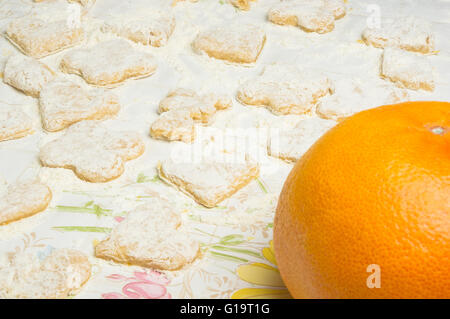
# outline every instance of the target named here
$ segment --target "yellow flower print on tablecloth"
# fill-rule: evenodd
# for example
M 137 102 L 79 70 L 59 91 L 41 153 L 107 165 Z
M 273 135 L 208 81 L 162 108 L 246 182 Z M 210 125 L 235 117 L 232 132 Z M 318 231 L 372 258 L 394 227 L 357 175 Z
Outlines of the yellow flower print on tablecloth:
M 273 241 L 270 241 L 270 246 L 262 249 L 262 253 L 264 257 L 270 264 L 256 262 L 239 266 L 236 272 L 240 279 L 250 283 L 262 287 L 252 288 L 245 288 L 238 290 L 232 294 L 231 299 L 288 299 L 292 298 L 284 284 L 277 268 L 276 269 L 277 264 L 275 258 L 273 246 Z

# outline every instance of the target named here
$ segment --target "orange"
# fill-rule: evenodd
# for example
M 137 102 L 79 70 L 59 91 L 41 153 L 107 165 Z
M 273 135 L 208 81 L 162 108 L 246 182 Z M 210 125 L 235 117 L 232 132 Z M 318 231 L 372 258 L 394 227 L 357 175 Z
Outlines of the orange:
M 279 200 L 274 224 L 274 248 L 281 275 L 291 294 L 297 298 L 450 298 L 450 103 L 440 102 L 410 102 L 384 106 L 356 114 L 344 120 L 319 139 L 296 164 L 286 181 Z

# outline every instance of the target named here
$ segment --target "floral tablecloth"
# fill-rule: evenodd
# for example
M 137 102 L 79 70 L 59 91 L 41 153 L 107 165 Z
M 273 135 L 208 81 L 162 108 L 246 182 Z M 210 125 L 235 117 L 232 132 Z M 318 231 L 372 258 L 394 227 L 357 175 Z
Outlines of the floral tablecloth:
M 53 193 L 51 205 L 45 212 L 15 223 L 0 227 L 0 252 L 10 252 L 30 249 L 45 250 L 67 247 L 79 249 L 89 255 L 93 268 L 92 278 L 74 298 L 289 298 L 289 294 L 281 279 L 274 256 L 272 237 L 273 219 L 279 193 L 292 165 L 268 156 L 264 138 L 255 142 L 262 154 L 259 159 L 261 170 L 261 177 L 213 209 L 204 208 L 159 179 L 156 172 L 157 163 L 171 155 L 180 144 L 153 140 L 148 135 L 150 125 L 157 117 L 157 105 L 168 91 L 179 86 L 194 85 L 200 89 L 219 90 L 233 96 L 239 84 L 259 74 L 265 65 L 278 61 L 308 65 L 335 78 L 361 78 L 378 82 L 379 50 L 367 46 L 359 41 L 361 32 L 375 5 L 382 17 L 416 13 L 432 21 L 438 36 L 439 55 L 429 56 L 438 73 L 435 92 L 410 92 L 411 99 L 450 100 L 450 45 L 447 39 L 450 32 L 450 3 L 446 1 L 401 0 L 397 1 L 347 1 L 348 15 L 337 23 L 334 32 L 323 35 L 306 33 L 296 28 L 275 26 L 266 21 L 267 10 L 279 0 L 257 0 L 249 12 L 240 11 L 223 0 L 184 1 L 171 8 L 169 0 L 152 1 L 98 0 L 87 16 L 86 26 L 89 36 L 84 45 L 98 42 L 107 37 L 97 30 L 101 20 L 107 14 L 120 15 L 132 6 L 153 6 L 157 9 L 173 10 L 177 21 L 176 29 L 167 46 L 159 48 L 140 47 L 156 56 L 159 62 L 157 74 L 149 78 L 129 82 L 113 90 L 121 97 L 122 110 L 118 117 L 107 122 L 107 126 L 138 131 L 146 141 L 146 152 L 138 159 L 127 163 L 125 174 L 116 180 L 105 184 L 91 184 L 78 180 L 70 170 L 42 168 L 38 159 L 39 148 L 46 142 L 55 138 L 60 133 L 47 133 L 40 129 L 38 102 L 0 82 L 0 102 L 25 108 L 36 120 L 37 133 L 23 139 L 0 143 L 0 183 L 4 184 L 28 178 L 38 178 L 49 185 Z M 181 211 L 188 232 L 201 243 L 201 258 L 179 271 L 161 272 L 139 267 L 120 265 L 94 258 L 93 249 L 132 209 L 159 196 Z M 256 65 L 244 67 L 198 56 L 193 52 L 190 44 L 200 30 L 223 21 L 253 23 L 263 26 L 267 34 L 266 46 Z M 218 128 L 265 128 L 297 121 L 295 116 L 280 118 L 262 108 L 246 107 L 234 101 L 233 109 L 217 116 L 214 126 Z M 0 26 L 2 33 L 8 21 L 26 14 L 34 7 L 47 4 L 24 0 L 0 0 Z M 0 40 L 0 64 L 17 51 L 3 36 Z M 61 53 L 42 60 L 56 70 Z

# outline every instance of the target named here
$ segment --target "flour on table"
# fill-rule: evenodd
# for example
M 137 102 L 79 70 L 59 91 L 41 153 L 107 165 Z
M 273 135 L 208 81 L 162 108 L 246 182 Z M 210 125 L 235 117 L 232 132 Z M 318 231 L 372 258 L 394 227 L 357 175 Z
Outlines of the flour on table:
M 252 1 L 253 2 L 259 1 L 257 0 L 223 0 L 228 2 L 237 8 L 241 10 L 245 10 L 246 11 L 250 9 Z M 198 0 L 172 0 L 172 5 L 176 5 L 177 3 L 187 1 L 194 2 L 198 2 Z
M 0 196 L 2 196 L 6 193 L 7 189 L 7 181 L 3 178 L 4 177 L 0 175 Z
M 172 0 L 172 6 L 175 6 L 177 3 L 182 2 L 189 2 L 194 3 L 192 2 L 197 2 L 200 0 Z
M 84 15 L 91 9 L 96 2 L 96 0 L 34 0 L 34 2 L 40 3 L 47 4 L 56 8 L 61 8 L 61 7 L 66 9 L 66 11 L 70 12 L 71 8 L 66 5 L 66 4 L 79 5 L 80 7 L 80 12 Z M 47 9 L 48 7 L 44 8 Z
M 82 5 L 83 6 L 91 6 L 95 4 L 96 0 L 67 0 L 70 2 L 74 3 L 78 3 Z
M 19 140 L 0 142 L 0 173 L 11 182 L 24 179 L 12 177 L 29 167 L 38 171 L 39 180 L 50 188 L 53 194 L 52 208 L 0 227 L 1 252 L 19 250 L 30 233 L 36 233 L 36 243 L 74 248 L 79 246 L 95 263 L 95 276 L 79 294 L 79 298 L 101 298 L 112 292 L 123 295 L 131 282 L 110 275 L 117 274 L 131 279 L 135 272 L 156 273 L 137 264 L 128 265 L 130 251 L 136 252 L 135 257 L 148 265 L 161 256 L 179 256 L 170 266 L 180 265 L 196 254 L 195 246 L 188 246 L 185 250 L 164 248 L 164 254 L 154 250 L 154 243 L 164 243 L 173 234 L 183 233 L 186 243 L 193 237 L 201 241 L 201 246 L 220 242 L 222 237 L 233 234 L 245 241 L 236 247 L 258 251 L 267 245 L 272 238 L 272 225 L 279 194 L 294 162 L 328 123 L 316 117 L 340 121 L 357 112 L 384 104 L 400 102 L 404 99 L 448 100 L 449 48 L 445 41 L 450 24 L 445 10 L 449 5 L 442 0 L 439 8 L 423 1 L 413 1 L 415 6 L 409 6 L 407 1 L 371 1 L 381 8 L 382 29 L 403 14 L 416 14 L 433 25 L 437 48 L 431 49 L 432 42 L 421 36 L 423 28 L 416 28 L 407 42 L 417 51 L 427 51 L 428 59 L 440 74 L 434 78 L 436 89 L 432 92 L 407 90 L 380 78 L 380 59 L 383 49 L 374 48 L 377 44 L 361 45 L 361 35 L 371 16 L 369 2 L 345 1 L 347 16 L 337 21 L 342 13 L 325 14 L 312 10 L 301 13 L 313 12 L 310 29 L 317 26 L 319 32 L 326 32 L 333 24 L 335 30 L 325 34 L 305 32 L 306 28 L 297 25 L 296 17 L 285 16 L 286 22 L 297 26 L 279 25 L 268 20 L 268 11 L 275 5 L 288 2 L 277 0 L 242 1 L 236 0 L 221 0 L 181 1 L 171 8 L 172 0 L 98 0 L 89 12 L 75 3 L 68 5 L 69 0 L 47 0 L 36 4 L 32 0 L 0 1 L 0 28 L 3 33 L 11 21 L 32 13 L 29 17 L 38 18 L 48 25 L 57 21 L 73 23 L 81 22 L 85 38 L 73 50 L 90 48 L 105 41 L 121 39 L 140 52 L 152 54 L 158 62 L 158 70 L 153 78 L 132 81 L 104 93 L 118 95 L 122 108 L 114 118 L 95 124 L 110 133 L 129 130 L 138 132 L 148 149 L 138 160 L 125 163 L 125 169 L 119 177 L 106 183 L 92 183 L 79 178 L 74 167 L 47 167 L 39 163 L 39 148 L 61 137 L 75 125 L 85 122 L 85 111 L 94 110 L 95 106 L 83 108 L 81 123 L 73 123 L 63 131 L 48 133 L 35 124 L 36 134 Z M 274 83 L 290 82 L 289 78 L 309 81 L 303 71 L 316 76 L 323 72 L 330 83 L 328 92 L 316 100 L 307 97 L 305 106 L 291 109 L 287 102 L 279 114 L 273 106 L 258 108 L 234 102 L 231 109 L 224 111 L 218 110 L 207 123 L 192 119 L 191 112 L 182 108 L 158 109 L 158 105 L 172 89 L 180 87 L 194 88 L 195 94 L 202 98 L 205 92 L 224 93 L 233 98 L 250 81 L 256 82 L 263 67 L 275 62 L 289 64 Z M 202 167 L 197 170 L 189 157 L 199 153 L 208 158 L 210 149 L 203 145 L 185 156 L 174 156 L 173 149 L 194 147 L 210 132 L 215 144 L 228 147 L 228 131 L 247 141 L 226 152 L 230 154 L 242 145 L 249 145 L 248 153 L 259 164 L 260 176 L 210 209 L 198 204 L 190 193 L 174 183 L 169 186 L 158 178 L 157 162 L 171 158 L 183 167 L 182 180 L 211 179 L 198 193 L 205 192 L 205 197 L 215 198 L 215 189 L 223 190 L 227 184 Z M 209 298 L 252 286 L 221 268 L 229 268 L 232 263 L 201 254 L 179 271 L 164 271 L 172 281 L 160 289 L 174 297 Z M 255 62 L 237 62 L 213 57 L 228 51 L 220 52 L 192 49 L 196 36 L 219 26 L 227 30 L 236 23 L 237 36 L 247 24 L 262 29 L 267 39 Z M 88 226 L 114 229 L 125 214 L 144 213 L 142 224 L 152 230 L 153 222 L 162 222 L 162 216 L 152 217 L 152 209 L 160 210 L 169 216 L 181 212 L 182 224 L 176 229 L 169 225 L 158 227 L 156 232 L 170 234 L 160 240 L 141 240 L 147 229 L 140 230 L 140 219 L 136 218 L 136 236 L 123 233 L 123 239 L 114 241 L 106 234 L 52 229 L 56 226 Z M 131 21 L 141 21 L 142 14 L 160 11 L 176 17 L 176 24 L 170 36 L 170 24 L 165 24 L 155 36 L 139 38 L 139 31 L 127 29 Z M 6 103 L 25 113 L 36 123 L 40 117 L 38 101 L 0 82 L 0 110 Z M 190 134 L 192 126 L 185 130 L 184 123 L 192 121 L 195 129 L 195 139 L 191 144 L 177 141 L 169 142 L 151 139 L 148 133 L 153 120 L 171 115 L 172 111 L 181 113 L 173 117 L 175 130 L 169 129 L 169 139 Z M 92 150 L 85 158 L 105 164 L 101 138 L 92 140 L 90 136 L 59 150 L 77 159 L 84 144 Z M 6 37 L 0 39 L 0 72 L 9 57 L 17 51 Z M 111 262 L 97 257 L 92 252 L 98 239 L 104 239 Z M 40 60 L 56 71 L 67 50 Z M 42 291 L 53 291 L 48 278 L 42 281 L 32 281 L 23 291 L 33 295 L 38 282 L 49 283 Z M 287 86 L 280 97 L 292 96 L 291 101 L 297 101 L 295 88 Z M 401 49 L 408 50 L 403 39 L 410 31 L 404 22 L 405 29 L 394 42 L 403 43 Z M 84 87 L 89 87 L 81 77 L 58 74 Z M 277 128 L 281 142 L 286 132 L 287 147 L 276 147 Z M 244 11 L 234 8 L 231 2 L 249 4 L 250 10 Z M 117 31 L 102 32 L 102 26 L 113 21 Z M 167 211 L 152 200 L 156 198 L 168 199 Z M 102 216 L 81 212 L 98 212 L 93 205 L 109 210 Z M 302 131 L 299 124 L 310 119 L 314 125 Z M 235 251 L 221 252 L 227 256 L 249 258 Z M 65 205 L 78 207 L 78 213 L 58 208 Z M 313 89 L 302 90 L 300 96 L 312 96 Z M 269 148 L 277 155 L 286 156 L 284 160 L 268 155 Z M 192 166 L 196 172 L 194 177 L 184 177 Z M 146 202 L 148 213 L 135 209 Z M 95 101 L 104 95 L 100 94 L 87 94 Z M 101 65 L 100 70 L 108 70 L 115 65 Z M 311 8 L 323 1 L 310 0 Z M 270 94 L 278 93 L 279 87 L 274 85 Z M 154 47 L 150 42 L 156 43 L 161 39 L 162 46 Z M 94 1 L 73 0 L 88 5 Z M 127 245 L 125 250 L 117 249 L 123 242 Z M 301 73 L 289 68 L 295 64 Z M 81 92 L 79 102 L 87 101 Z M 142 253 L 129 247 L 142 247 Z M 74 103 L 75 114 L 81 105 Z M 10 290 L 7 296 L 19 295 Z M 20 272 L 26 271 L 26 266 L 21 265 Z M 249 46 L 248 52 L 258 52 Z M 0 287 L 10 287 L 2 281 Z M 139 283 L 136 287 L 150 287 Z M 152 232 L 148 238 L 157 238 Z M 222 44 L 226 49 L 227 39 Z
M 73 3 L 78 4 L 82 6 L 82 10 L 83 14 L 85 14 L 93 7 L 96 2 L 96 0 L 67 0 L 69 3 Z

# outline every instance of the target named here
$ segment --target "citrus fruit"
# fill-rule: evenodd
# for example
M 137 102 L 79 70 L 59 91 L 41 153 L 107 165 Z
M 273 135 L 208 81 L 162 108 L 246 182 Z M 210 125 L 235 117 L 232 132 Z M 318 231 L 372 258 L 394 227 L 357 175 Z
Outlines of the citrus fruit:
M 283 280 L 293 297 L 300 298 L 450 298 L 450 102 L 408 102 L 394 105 L 388 105 L 361 112 L 342 121 L 319 139 L 296 164 L 286 181 L 279 199 L 274 226 L 274 245 L 276 258 Z

